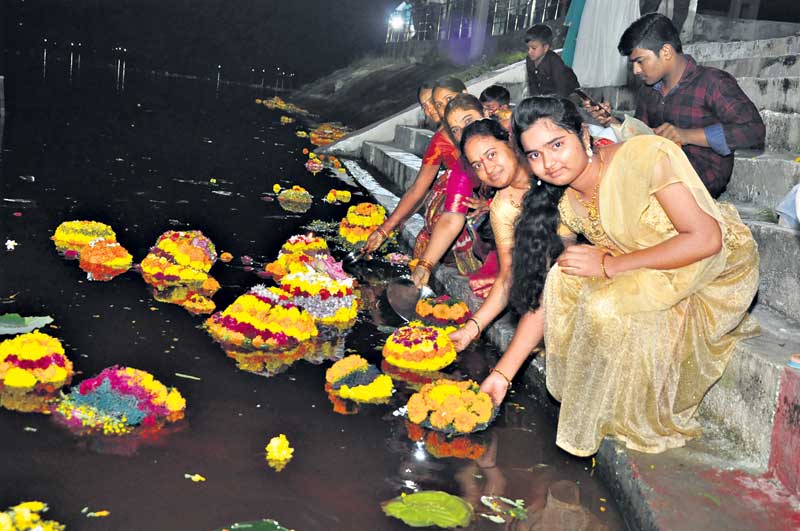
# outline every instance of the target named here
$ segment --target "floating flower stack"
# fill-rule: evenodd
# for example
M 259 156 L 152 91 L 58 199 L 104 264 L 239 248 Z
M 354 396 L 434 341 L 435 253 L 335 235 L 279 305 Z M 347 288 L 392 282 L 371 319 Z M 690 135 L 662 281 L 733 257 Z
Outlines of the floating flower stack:
M 350 191 L 346 190 L 341 190 L 331 189 L 326 195 L 324 199 L 325 203 L 349 203 L 352 196 Z
M 323 170 L 325 166 L 321 159 L 313 152 L 309 152 L 305 148 L 304 150 L 308 155 L 308 159 L 305 164 L 306 169 L 313 174 L 315 174 Z
M 279 280 L 284 276 L 290 273 L 297 273 L 305 271 L 310 264 L 314 261 L 314 257 L 320 255 L 329 256 L 329 249 L 326 240 L 310 233 L 297 235 L 290 237 L 283 245 L 276 260 L 265 265 L 265 271 L 271 274 L 275 280 Z
M 281 252 L 288 253 L 304 253 L 313 254 L 319 252 L 329 252 L 329 248 L 326 240 L 310 233 L 291 236 L 281 247 Z
M 472 460 L 480 458 L 486 452 L 486 447 L 485 443 L 471 440 L 471 438 L 467 436 L 450 437 L 440 432 L 436 431 L 426 430 L 417 424 L 406 421 L 406 427 L 408 436 L 411 441 L 418 442 L 423 442 L 428 453 L 437 458 L 451 458 L 468 459 Z
M 305 110 L 296 105 L 289 103 L 277 96 L 270 99 L 256 99 L 255 104 L 261 104 L 270 109 L 276 110 L 280 110 L 291 113 L 305 115 L 310 114 Z
M 312 195 L 304 188 L 298 185 L 294 185 L 292 188 L 281 190 L 278 196 L 278 200 L 281 206 L 284 210 L 296 213 L 305 213 L 311 206 L 313 199 Z
M 415 309 L 416 313 L 424 324 L 434 326 L 444 327 L 463 324 L 471 317 L 471 313 L 466 303 L 460 300 L 452 298 L 448 295 L 443 295 L 435 298 L 423 298 L 418 301 Z
M 335 278 L 326 273 L 322 273 L 308 268 L 305 272 L 291 273 L 281 278 L 279 288 L 292 296 L 292 302 L 302 307 L 307 311 L 321 324 L 340 326 L 348 326 L 352 324 L 357 316 L 358 306 L 358 298 L 354 289 L 354 279 L 345 275 L 344 278 Z
M 63 347 L 58 339 L 38 331 L 34 331 L 3 341 L 0 345 L 0 405 L 16 411 L 49 413 L 50 405 L 59 389 L 68 384 L 73 374 L 73 363 L 66 357 Z
M 291 446 L 285 434 L 281 434 L 271 438 L 268 444 L 265 448 L 266 452 L 266 458 L 268 465 L 279 473 L 288 463 L 292 459 L 294 450 Z
M 3 512 L 0 512 L 0 531 L 63 531 L 67 528 L 65 525 L 53 520 L 44 520 L 41 513 L 48 512 L 48 506 L 44 503 L 40 501 L 26 501 L 10 508 Z
M 280 118 L 280 122 L 283 126 L 284 125 L 290 124 L 295 122 L 295 118 L 294 118 L 287 116 L 281 116 Z
M 95 240 L 102 239 L 112 242 L 116 242 L 116 235 L 112 228 L 106 224 L 94 221 L 82 221 L 65 221 L 60 224 L 51 238 L 54 241 L 57 251 L 69 258 L 77 258 L 85 247 Z
M 132 255 L 117 242 L 104 239 L 96 239 L 85 246 L 80 253 L 80 268 L 87 273 L 88 280 L 99 281 L 108 281 L 130 269 L 132 262 Z
M 218 258 L 214 244 L 198 230 L 191 231 L 168 231 L 161 235 L 140 265 L 143 279 L 156 290 L 155 296 L 157 300 L 183 305 L 193 312 L 210 313 L 215 307 L 210 298 L 220 287 L 219 283 L 207 273 Z
M 208 333 L 228 351 L 243 354 L 261 351 L 274 351 L 289 350 L 319 334 L 313 318 L 308 312 L 289 302 L 291 296 L 276 288 L 268 288 L 263 285 L 258 285 L 239 297 L 223 311 L 216 313 L 204 322 Z
M 380 225 L 385 221 L 386 212 L 383 206 L 371 203 L 359 203 L 348 208 L 346 217 L 342 219 L 339 229 L 339 235 L 348 243 L 354 246 L 366 241 L 370 234 Z
M 295 363 L 306 358 L 313 349 L 314 346 L 310 341 L 289 349 L 266 353 L 248 351 L 226 350 L 227 356 L 236 361 L 237 369 L 268 377 L 274 376 L 284 372 Z
M 398 329 L 389 336 L 383 348 L 383 356 L 387 362 L 401 368 L 422 371 L 435 371 L 450 365 L 456 358 L 456 351 L 446 332 L 436 327 L 413 325 L 409 325 Z
M 391 396 L 394 389 L 391 377 L 380 372 L 375 366 L 369 364 L 366 359 L 358 355 L 350 355 L 336 362 L 326 372 L 326 390 L 342 398 L 362 403 L 385 403 Z
M 486 429 L 493 418 L 495 409 L 490 396 L 486 393 L 481 391 L 477 383 L 471 380 L 457 381 L 443 379 L 423 386 L 419 391 L 410 397 L 407 406 L 408 420 L 421 426 L 450 434 L 464 434 Z
M 346 135 L 349 131 L 349 129 L 339 123 L 326 122 L 319 125 L 310 133 L 310 140 L 312 144 L 319 146 L 325 146 L 337 141 Z
M 186 401 L 176 388 L 169 388 L 157 380 L 148 372 L 128 367 L 113 366 L 105 369 L 98 375 L 83 381 L 71 389 L 69 394 L 65 395 L 54 410 L 54 419 L 80 435 L 101 434 L 107 436 L 121 436 L 131 434 L 138 431 L 152 433 L 162 428 L 165 424 L 175 422 L 183 418 L 185 413 Z

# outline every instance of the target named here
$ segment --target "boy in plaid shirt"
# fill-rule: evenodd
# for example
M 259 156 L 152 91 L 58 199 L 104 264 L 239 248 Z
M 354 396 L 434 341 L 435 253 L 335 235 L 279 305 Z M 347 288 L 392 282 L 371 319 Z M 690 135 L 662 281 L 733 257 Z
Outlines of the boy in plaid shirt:
M 733 76 L 719 69 L 698 65 L 691 56 L 683 54 L 678 32 L 668 17 L 652 12 L 642 17 L 629 26 L 621 37 L 618 49 L 633 65 L 633 73 L 647 85 L 641 88 L 638 95 L 635 116 L 653 129 L 655 133 L 681 145 L 688 158 L 713 197 L 718 197 L 725 189 L 732 174 L 734 149 L 764 147 L 765 126 L 754 104 L 741 89 Z M 611 116 L 608 104 L 601 104 L 603 108 L 593 107 L 584 101 L 584 106 L 602 125 L 619 122 Z

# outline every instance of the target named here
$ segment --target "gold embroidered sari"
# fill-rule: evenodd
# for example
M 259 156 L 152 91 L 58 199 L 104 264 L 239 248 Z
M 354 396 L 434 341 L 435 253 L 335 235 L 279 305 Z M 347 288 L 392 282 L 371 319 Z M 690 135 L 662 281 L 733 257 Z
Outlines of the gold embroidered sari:
M 755 241 L 733 206 L 714 202 L 683 152 L 673 143 L 656 136 L 639 136 L 624 143 L 610 162 L 599 189 L 600 221 L 594 223 L 576 214 L 566 193 L 559 204 L 563 225 L 616 255 L 652 247 L 678 234 L 654 194 L 673 182 L 685 185 L 702 209 L 719 222 L 723 235 L 723 248 L 716 255 L 674 270 L 635 269 L 609 279 L 594 279 L 564 274 L 556 264 L 549 272 L 543 296 L 545 312 L 546 375 L 548 390 L 561 404 L 556 445 L 578 456 L 595 454 L 604 436 L 614 437 L 635 450 L 654 453 L 685 445 L 685 441 L 700 435 L 700 426 L 693 417 L 705 393 L 721 377 L 737 341 L 759 334 L 758 325 L 746 312 L 757 290 L 759 258 Z M 654 166 L 666 159 L 672 170 L 664 182 L 654 182 Z

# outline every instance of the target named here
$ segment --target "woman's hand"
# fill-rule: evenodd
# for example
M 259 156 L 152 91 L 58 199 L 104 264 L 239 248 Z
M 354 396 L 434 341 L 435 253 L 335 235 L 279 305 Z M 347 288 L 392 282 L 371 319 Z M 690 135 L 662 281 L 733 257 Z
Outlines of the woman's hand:
M 475 211 L 473 214 L 477 214 L 487 212 L 489 209 L 489 201 L 486 199 L 471 196 L 462 200 L 462 203 L 469 208 Z
M 377 229 L 370 234 L 363 248 L 363 252 L 366 254 L 370 254 L 379 248 L 383 243 L 386 239 L 387 232 L 380 225 Z
M 602 263 L 603 258 L 607 254 L 611 254 L 605 249 L 590 245 L 581 244 L 568 247 L 557 260 L 557 263 L 563 272 L 570 275 L 585 277 L 606 277 Z
M 463 351 L 477 336 L 479 332 L 474 324 L 467 323 L 467 324 L 459 328 L 455 331 L 449 334 L 449 336 L 457 352 Z
M 418 264 L 411 275 L 411 279 L 415 286 L 420 289 L 423 287 L 428 285 L 430 278 L 431 271 L 424 267 L 423 267 Z
M 480 387 L 480 390 L 490 395 L 495 406 L 499 407 L 508 392 L 508 383 L 502 375 L 493 371 L 485 378 Z

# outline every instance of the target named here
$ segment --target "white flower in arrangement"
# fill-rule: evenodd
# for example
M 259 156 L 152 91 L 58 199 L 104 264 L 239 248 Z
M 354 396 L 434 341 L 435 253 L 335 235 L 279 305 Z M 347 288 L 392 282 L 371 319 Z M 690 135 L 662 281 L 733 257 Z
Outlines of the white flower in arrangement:
M 19 244 L 14 240 L 9 240 L 6 240 L 5 244 L 7 252 L 8 251 L 13 251 L 16 247 Z

